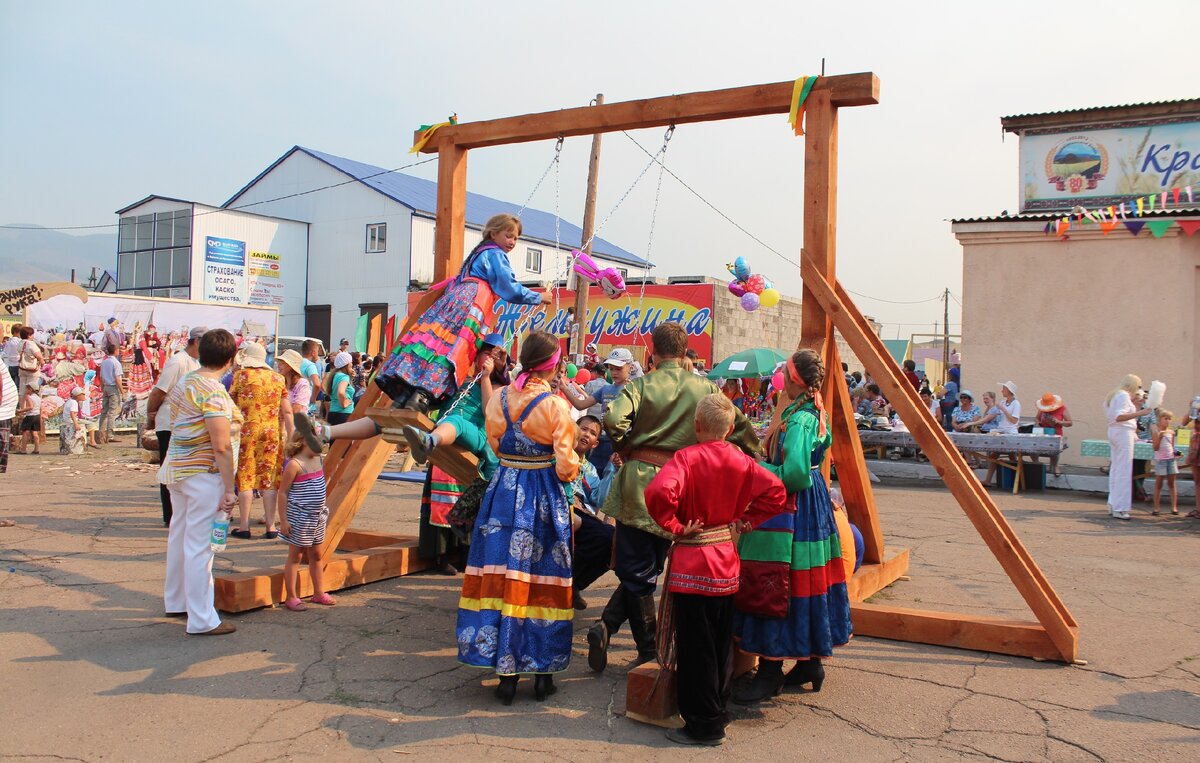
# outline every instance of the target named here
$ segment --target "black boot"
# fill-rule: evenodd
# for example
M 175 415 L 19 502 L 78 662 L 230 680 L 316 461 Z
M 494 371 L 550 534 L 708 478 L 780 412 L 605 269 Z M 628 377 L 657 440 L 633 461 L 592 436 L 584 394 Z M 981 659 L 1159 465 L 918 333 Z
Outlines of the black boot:
M 391 399 L 391 408 L 399 410 L 406 407 L 410 397 L 414 390 L 411 386 L 397 379 L 393 380 L 389 379 L 390 383 L 385 384 L 381 379 L 377 382 L 380 387 Z
M 540 702 L 545 700 L 549 696 L 557 692 L 557 688 L 554 684 L 552 674 L 536 674 L 534 680 L 534 685 L 535 699 Z
M 796 665 L 786 676 L 785 683 L 789 686 L 800 686 L 811 683 L 813 693 L 820 692 L 825 676 L 823 665 L 819 657 L 806 660 L 798 661 Z
M 625 589 L 618 585 L 601 614 L 601 619 L 587 632 L 589 667 L 596 672 L 603 672 L 607 665 L 607 652 L 611 638 L 618 630 L 622 622 L 627 619 L 625 599 Z
M 516 675 L 500 676 L 499 683 L 495 691 L 495 695 L 501 700 L 502 704 L 507 706 L 511 705 L 515 696 L 519 677 Z
M 751 682 L 735 691 L 733 697 L 733 701 L 739 704 L 755 704 L 764 700 L 778 695 L 782 689 L 785 679 L 782 669 L 782 661 L 760 659 L 758 668 Z
M 630 600 L 629 605 L 631 611 L 629 619 L 631 632 L 637 646 L 637 655 L 631 666 L 634 667 L 657 659 L 657 606 L 653 594 L 640 597 L 627 594 Z
M 425 390 L 418 388 L 414 388 L 402 407 L 427 415 L 434 406 L 435 401 L 432 395 Z

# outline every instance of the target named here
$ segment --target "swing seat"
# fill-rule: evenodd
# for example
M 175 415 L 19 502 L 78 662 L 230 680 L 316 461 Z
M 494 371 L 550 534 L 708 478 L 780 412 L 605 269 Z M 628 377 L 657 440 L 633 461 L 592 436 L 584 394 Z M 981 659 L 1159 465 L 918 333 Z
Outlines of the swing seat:
M 402 431 L 404 426 L 412 426 L 430 433 L 436 425 L 428 416 L 417 411 L 387 407 L 370 407 L 364 414 L 381 428 L 381 437 L 387 442 L 408 447 Z M 440 445 L 430 454 L 430 461 L 466 487 L 479 478 L 479 459 L 456 445 Z

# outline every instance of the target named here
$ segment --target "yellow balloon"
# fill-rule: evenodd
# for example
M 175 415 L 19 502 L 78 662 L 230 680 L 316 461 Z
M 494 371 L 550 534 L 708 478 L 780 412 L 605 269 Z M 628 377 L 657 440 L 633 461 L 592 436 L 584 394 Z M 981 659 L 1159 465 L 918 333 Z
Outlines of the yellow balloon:
M 779 291 L 773 288 L 763 290 L 760 296 L 760 306 L 769 308 L 774 306 L 779 303 L 781 296 Z

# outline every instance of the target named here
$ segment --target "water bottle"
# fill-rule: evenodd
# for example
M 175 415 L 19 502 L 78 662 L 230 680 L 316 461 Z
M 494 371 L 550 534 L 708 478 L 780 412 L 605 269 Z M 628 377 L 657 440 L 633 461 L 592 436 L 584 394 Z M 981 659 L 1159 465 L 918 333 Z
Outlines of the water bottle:
M 213 553 L 219 553 L 224 551 L 226 547 L 226 543 L 230 522 L 230 514 L 223 511 L 219 511 L 214 520 L 212 527 L 210 539 L 210 548 Z

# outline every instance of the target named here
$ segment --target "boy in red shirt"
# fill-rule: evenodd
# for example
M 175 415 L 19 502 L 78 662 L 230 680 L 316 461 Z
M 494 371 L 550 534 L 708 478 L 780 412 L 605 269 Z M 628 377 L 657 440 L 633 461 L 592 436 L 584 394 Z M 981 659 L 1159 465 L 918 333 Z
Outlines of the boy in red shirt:
M 665 530 L 675 534 L 665 595 L 671 596 L 675 629 L 678 704 L 685 728 L 667 730 L 668 740 L 683 744 L 719 745 L 724 739 L 726 726 L 731 719 L 725 708 L 730 696 L 733 602 L 739 583 L 740 565 L 730 525 L 755 526 L 786 509 L 786 491 L 781 481 L 725 439 L 733 430 L 736 409 L 724 394 L 712 394 L 702 399 L 696 408 L 695 423 L 698 444 L 677 451 L 649 485 L 644 496 L 650 515 Z

